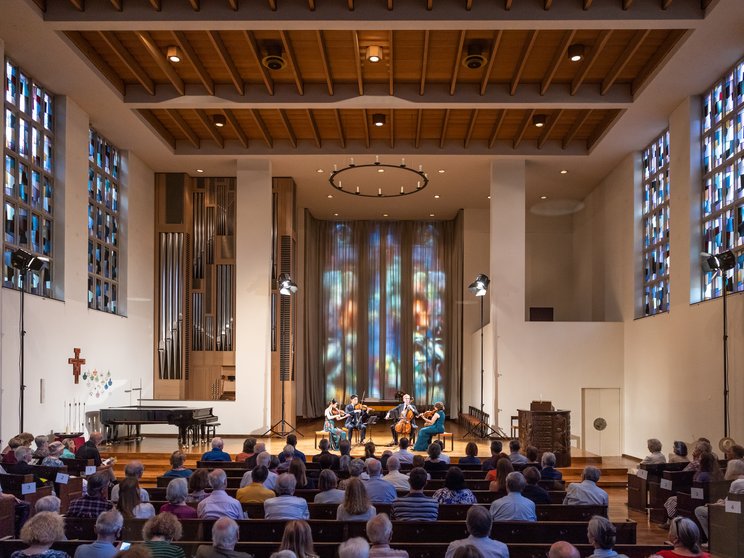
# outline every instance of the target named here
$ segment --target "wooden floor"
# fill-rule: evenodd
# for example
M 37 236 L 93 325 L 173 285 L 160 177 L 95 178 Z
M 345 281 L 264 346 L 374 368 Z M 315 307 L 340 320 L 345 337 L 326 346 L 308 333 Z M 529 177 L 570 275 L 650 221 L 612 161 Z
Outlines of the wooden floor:
M 579 480 L 583 467 L 590 464 L 600 467 L 603 473 L 600 484 L 608 493 L 610 503 L 608 513 L 612 521 L 632 520 L 637 522 L 638 544 L 662 544 L 667 537 L 667 533 L 656 525 L 649 522 L 646 514 L 627 509 L 627 495 L 626 482 L 628 469 L 638 464 L 634 460 L 618 456 L 600 456 L 572 447 L 572 466 L 561 469 L 567 482 Z M 116 472 L 118 477 L 122 477 L 124 464 L 134 459 L 142 461 L 146 467 L 143 486 L 154 486 L 155 478 L 168 469 L 168 456 L 179 447 L 175 436 L 146 435 L 139 443 L 122 443 L 101 448 L 102 456 L 117 456 Z M 454 459 L 465 456 L 465 447 L 469 441 L 476 441 L 479 448 L 478 455 L 483 458 L 490 455 L 490 440 L 464 438 L 466 431 L 457 422 L 447 420 L 445 430 L 454 434 L 454 450 L 450 450 L 449 440 L 444 451 Z M 304 421 L 297 425 L 299 431 L 297 447 L 307 455 L 316 454 L 314 432 L 322 429 L 322 421 Z M 366 440 L 371 438 L 377 446 L 377 455 L 381 454 L 392 440 L 388 423 L 374 425 Z M 286 443 L 283 438 L 252 436 L 265 443 L 270 454 L 279 454 Z M 244 437 L 224 437 L 224 450 L 234 456 L 241 451 Z M 188 457 L 186 467 L 195 467 L 197 459 L 209 449 L 208 445 L 183 449 Z M 352 456 L 363 456 L 363 446 L 357 445 L 352 447 Z

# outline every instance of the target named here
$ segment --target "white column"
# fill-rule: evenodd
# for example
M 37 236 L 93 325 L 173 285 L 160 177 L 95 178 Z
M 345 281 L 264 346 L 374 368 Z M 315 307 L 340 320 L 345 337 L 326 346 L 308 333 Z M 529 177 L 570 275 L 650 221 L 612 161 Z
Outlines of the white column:
M 272 196 L 271 163 L 266 160 L 244 160 L 237 163 L 236 226 L 236 337 L 236 403 L 228 413 L 232 424 L 242 424 L 245 430 L 260 433 L 268 429 L 270 418 L 270 307 Z

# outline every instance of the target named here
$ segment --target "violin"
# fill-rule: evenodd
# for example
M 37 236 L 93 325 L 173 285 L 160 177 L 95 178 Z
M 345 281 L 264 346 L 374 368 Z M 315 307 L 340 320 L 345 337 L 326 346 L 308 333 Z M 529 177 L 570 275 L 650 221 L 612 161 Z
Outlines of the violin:
M 376 410 L 375 409 L 361 403 L 359 403 L 354 406 L 354 410 L 356 411 L 369 412 L 373 412 Z
M 344 412 L 339 409 L 335 407 L 331 409 L 331 415 L 332 413 L 334 419 L 337 420 L 343 419 L 347 417 L 348 415 Z
M 436 409 L 432 409 L 430 410 L 429 410 L 419 414 L 416 418 L 422 418 L 426 420 L 430 420 L 437 411 Z

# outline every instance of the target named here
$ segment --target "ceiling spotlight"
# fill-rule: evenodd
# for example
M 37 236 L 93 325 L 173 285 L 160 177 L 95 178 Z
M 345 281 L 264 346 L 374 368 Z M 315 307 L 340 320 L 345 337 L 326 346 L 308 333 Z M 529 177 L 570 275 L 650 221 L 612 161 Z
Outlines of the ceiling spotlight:
M 334 213 L 334 216 L 339 216 L 339 213 Z
M 380 168 L 376 171 L 379 173 L 383 173 L 386 171 L 382 168 Z
M 388 217 L 389 215 L 388 213 L 384 213 L 383 216 L 384 217 Z
M 584 57 L 585 51 L 585 45 L 576 43 L 569 46 L 567 51 L 567 55 L 570 61 L 575 62 L 581 61 Z
M 462 62 L 464 66 L 470 69 L 479 69 L 487 62 L 487 58 L 484 54 L 484 45 L 480 42 L 473 42 L 467 45 L 467 53 Z
M 439 199 L 440 197 L 440 195 L 434 195 L 434 196 L 435 199 Z
M 374 63 L 381 61 L 383 56 L 382 47 L 375 45 L 369 45 L 366 50 L 366 57 L 369 62 Z
M 204 173 L 204 170 L 202 169 L 196 169 L 196 172 L 199 173 Z
M 215 114 L 213 115 L 212 116 L 212 122 L 215 127 L 221 128 L 225 126 L 226 124 L 226 117 L 222 114 Z
M 564 174 L 564 175 L 568 173 L 569 172 L 565 169 L 562 169 L 560 172 L 560 174 Z
M 487 199 L 489 199 L 490 201 L 491 197 L 490 194 L 489 196 L 488 194 Z
M 286 273 L 282 273 L 279 277 L 277 282 L 279 291 L 281 295 L 289 296 L 297 292 L 298 288 L 297 284 L 291 279 L 290 275 Z
M 547 198 L 547 196 L 543 195 L 541 196 L 540 197 L 541 200 L 546 200 Z
M 374 126 L 379 127 L 380 127 L 384 126 L 386 122 L 386 118 L 385 114 L 380 113 L 376 113 L 372 115 L 372 119 Z
M 730 270 L 736 267 L 736 257 L 731 250 L 715 255 L 704 254 L 706 255 L 703 261 L 703 267 L 704 271 L 708 272 L 717 270 L 721 270 L 723 272 Z
M 316 171 L 316 173 L 322 173 L 324 172 L 323 169 L 319 168 Z
M 176 46 L 167 46 L 167 58 L 170 62 L 174 63 L 178 63 L 181 61 L 182 57 L 180 49 Z
M 484 274 L 479 274 L 474 281 L 467 288 L 478 297 L 482 297 L 487 293 L 490 280 L 488 276 Z
M 439 169 L 438 172 L 440 174 L 444 174 L 446 172 L 445 169 Z
M 434 217 L 436 215 L 434 213 L 430 213 L 429 215 L 430 217 Z
M 39 271 L 51 260 L 48 257 L 35 255 L 21 248 L 17 248 L 9 255 L 11 256 L 10 263 L 11 267 L 25 273 L 29 271 Z
M 328 194 L 327 197 L 328 199 L 332 199 L 333 197 L 333 195 L 332 194 Z
M 281 43 L 273 42 L 268 42 L 263 45 L 264 55 L 261 61 L 263 66 L 273 71 L 278 71 L 284 69 L 288 62 L 283 58 L 283 49 Z
M 546 116 L 543 114 L 536 114 L 535 116 L 534 114 L 532 121 L 534 126 L 539 128 L 543 127 L 546 123 Z

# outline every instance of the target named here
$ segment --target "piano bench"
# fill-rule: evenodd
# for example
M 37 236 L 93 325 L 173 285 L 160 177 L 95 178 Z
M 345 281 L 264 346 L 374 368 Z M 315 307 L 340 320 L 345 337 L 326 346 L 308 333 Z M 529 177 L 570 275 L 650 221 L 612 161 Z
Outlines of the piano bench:
M 216 428 L 220 426 L 220 423 L 208 423 L 206 426 L 206 436 L 207 440 L 205 440 L 206 443 L 210 443 L 212 438 L 216 437 Z
M 451 451 L 454 451 L 454 437 L 452 432 L 442 432 L 444 433 L 440 433 L 436 434 L 437 438 L 437 440 L 441 440 L 443 443 L 443 449 L 447 448 L 446 447 L 446 442 L 449 437 L 451 444 Z

